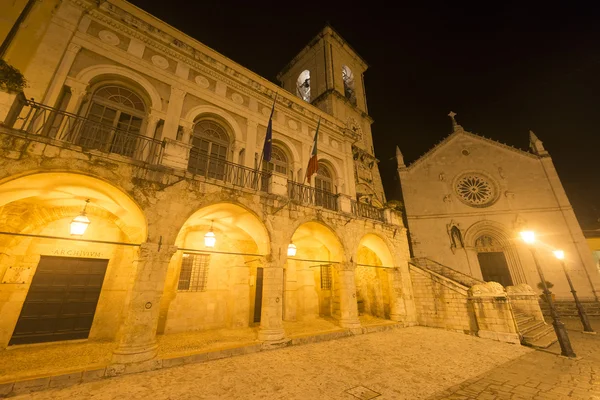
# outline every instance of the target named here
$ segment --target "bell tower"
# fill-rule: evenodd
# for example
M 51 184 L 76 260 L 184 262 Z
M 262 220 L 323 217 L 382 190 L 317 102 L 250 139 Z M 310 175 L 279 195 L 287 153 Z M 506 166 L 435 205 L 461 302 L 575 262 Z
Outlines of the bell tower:
M 343 122 L 355 140 L 352 144 L 357 200 L 379 206 L 386 202 L 378 167 L 378 161 L 375 157 L 371 132 L 371 125 L 373 121 L 368 114 L 363 76 L 368 67 L 366 63 L 348 43 L 331 26 L 326 25 L 277 76 L 283 88 L 300 98 Z
M 327 25 L 279 74 L 277 78 L 285 89 L 333 116 L 345 120 L 349 115 L 358 112 L 367 114 L 367 108 L 363 80 L 363 74 L 367 68 L 367 64 L 331 26 Z

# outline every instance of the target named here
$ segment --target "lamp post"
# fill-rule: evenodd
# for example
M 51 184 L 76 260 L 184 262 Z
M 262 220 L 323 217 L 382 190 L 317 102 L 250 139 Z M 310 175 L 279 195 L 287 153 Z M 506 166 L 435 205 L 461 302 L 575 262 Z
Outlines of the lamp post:
M 578 312 L 581 322 L 584 328 L 585 333 L 595 334 L 596 333 L 591 326 L 586 313 L 582 305 L 579 300 L 575 290 L 571 279 L 568 273 L 564 259 L 564 251 L 560 250 L 554 250 L 553 253 L 558 260 L 560 260 L 562 267 L 570 287 Z
M 560 321 L 560 317 L 556 309 L 550 292 L 546 284 L 546 281 L 542 270 L 538 261 L 536 251 L 533 246 L 535 242 L 535 233 L 532 231 L 524 231 L 520 233 L 522 239 L 528 246 L 532 254 L 536 267 L 539 276 L 543 287 L 543 292 L 550 307 L 550 311 L 553 321 L 552 323 L 561 348 L 561 355 L 570 358 L 576 358 L 576 355 L 573 350 L 564 324 Z

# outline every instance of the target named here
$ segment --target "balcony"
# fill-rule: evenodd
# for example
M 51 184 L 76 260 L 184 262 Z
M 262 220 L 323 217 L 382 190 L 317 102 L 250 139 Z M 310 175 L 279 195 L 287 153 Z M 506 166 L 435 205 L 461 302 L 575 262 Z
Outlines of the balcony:
M 70 113 L 63 111 L 29 100 L 17 98 L 15 104 L 6 119 L 5 126 L 29 134 L 36 135 L 79 146 L 85 150 L 95 150 L 105 153 L 118 154 L 144 163 L 157 164 L 161 162 L 164 146 L 162 141 L 98 122 Z
M 218 185 L 220 184 L 287 197 L 301 205 L 320 207 L 335 212 L 340 212 L 388 223 L 384 209 L 352 200 L 348 196 L 329 192 L 288 180 L 283 176 L 251 168 L 204 154 L 179 141 L 169 139 L 159 140 L 121 129 L 38 103 L 32 100 L 26 100 L 22 96 L 17 99 L 5 121 L 4 126 L 28 135 L 37 136 L 79 147 L 84 151 L 94 151 L 107 154 L 116 154 L 145 164 L 160 165 L 180 170 L 184 170 L 196 177 L 201 177 Z M 179 151 L 169 152 L 169 146 L 176 146 Z

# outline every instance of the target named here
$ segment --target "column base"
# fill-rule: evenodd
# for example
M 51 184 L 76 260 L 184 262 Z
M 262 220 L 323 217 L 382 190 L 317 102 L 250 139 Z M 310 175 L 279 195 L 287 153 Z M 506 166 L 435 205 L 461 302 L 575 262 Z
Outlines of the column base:
M 155 342 L 147 345 L 129 346 L 119 346 L 113 353 L 112 359 L 112 363 L 117 364 L 125 364 L 138 363 L 150 360 L 156 357 L 157 354 L 158 344 Z
M 346 319 L 339 319 L 338 322 L 341 327 L 349 329 L 354 329 L 361 328 L 362 326 L 359 319 L 357 318 L 350 318 Z
M 285 339 L 285 332 L 283 328 L 278 328 L 274 329 L 259 329 L 258 334 L 258 340 L 264 342 L 276 342 L 281 341 Z

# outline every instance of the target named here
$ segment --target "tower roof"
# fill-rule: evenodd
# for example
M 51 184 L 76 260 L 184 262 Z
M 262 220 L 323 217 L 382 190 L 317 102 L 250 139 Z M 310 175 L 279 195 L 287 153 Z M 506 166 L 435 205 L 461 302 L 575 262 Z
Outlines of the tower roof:
M 366 62 L 346 40 L 328 23 L 324 27 L 289 63 L 281 70 L 277 76 L 277 79 L 280 80 L 282 76 L 300 60 L 303 56 L 306 53 L 316 44 L 325 37 L 330 37 L 338 42 L 342 48 L 346 48 L 347 51 L 356 57 L 364 71 L 368 68 L 368 64 Z

